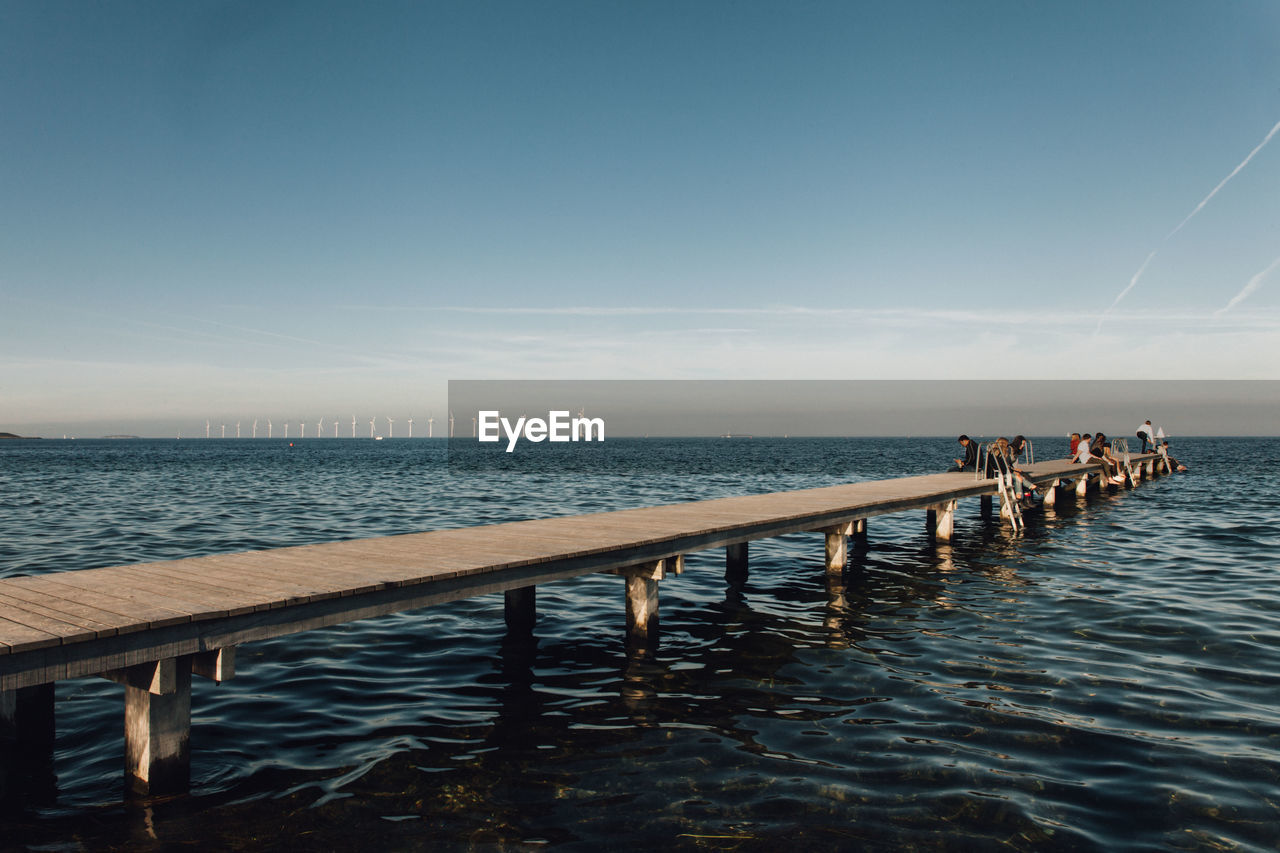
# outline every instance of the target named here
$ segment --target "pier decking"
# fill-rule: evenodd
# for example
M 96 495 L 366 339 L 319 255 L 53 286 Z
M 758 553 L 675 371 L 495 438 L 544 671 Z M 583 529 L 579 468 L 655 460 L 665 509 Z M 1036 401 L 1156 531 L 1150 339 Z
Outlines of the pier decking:
M 685 554 L 724 546 L 728 572 L 745 572 L 749 541 L 810 530 L 825 535 L 827 572 L 844 570 L 849 535 L 865 535 L 867 518 L 909 510 L 927 510 L 929 528 L 938 541 L 951 539 L 956 503 L 977 496 L 987 509 L 999 488 L 995 479 L 977 479 L 973 473 L 945 473 L 723 499 L 134 565 L 0 579 L 0 732 L 52 739 L 54 681 L 101 674 L 126 686 L 126 772 L 133 790 L 149 794 L 184 790 L 188 783 L 191 674 L 222 680 L 234 676 L 235 648 L 240 644 L 495 592 L 506 592 L 506 619 L 514 630 L 529 629 L 534 623 L 536 585 L 609 571 L 625 577 L 628 642 L 644 644 L 657 630 L 658 581 L 682 571 Z M 1032 481 L 1048 487 L 1046 504 L 1069 485 L 1080 495 L 1097 476 L 1099 465 L 1056 460 L 1023 467 Z M 1156 475 L 1159 456 L 1133 455 L 1135 477 Z

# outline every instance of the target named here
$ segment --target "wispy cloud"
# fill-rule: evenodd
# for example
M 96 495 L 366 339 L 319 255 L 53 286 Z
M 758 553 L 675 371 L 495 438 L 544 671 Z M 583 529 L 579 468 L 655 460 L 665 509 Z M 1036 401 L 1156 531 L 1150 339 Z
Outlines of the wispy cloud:
M 1265 147 L 1280 130 L 1280 122 L 1277 122 L 1258 145 L 1224 178 L 1210 191 L 1178 225 L 1165 236 L 1161 243 L 1165 243 L 1175 235 L 1193 219 L 1221 189 L 1249 164 L 1254 157 Z M 1100 331 L 1104 320 L 1111 311 L 1134 287 L 1159 250 L 1153 250 L 1131 279 L 1129 283 L 1120 293 L 1109 307 L 1099 316 L 1095 335 Z
M 807 328 L 821 320 L 864 330 L 871 327 L 915 331 L 927 329 L 949 329 L 964 335 L 993 328 L 1014 327 L 1024 330 L 1087 331 L 1097 320 L 1097 314 L 1082 311 L 999 309 L 990 310 L 834 307 L 819 307 L 795 305 L 688 309 L 662 306 L 578 306 L 554 307 L 507 306 L 482 308 L 460 307 L 431 308 L 431 312 L 451 312 L 491 316 L 590 317 L 677 316 L 706 317 L 749 317 L 759 322 L 756 328 L 716 327 L 716 331 L 752 331 L 770 333 L 778 328 L 766 324 L 768 320 L 799 320 Z M 1203 313 L 1143 307 L 1118 314 L 1128 324 L 1174 325 L 1192 328 L 1203 321 Z M 452 324 L 438 333 L 451 337 L 477 337 L 487 340 L 493 338 L 491 329 L 474 330 L 462 323 Z M 701 324 L 695 327 L 665 325 L 661 332 L 681 335 L 710 328 Z M 1275 325 L 1275 319 L 1252 318 L 1270 327 Z M 548 333 L 547 342 L 561 339 Z
M 1269 266 L 1252 277 L 1244 287 L 1223 307 L 1214 312 L 1216 317 L 1230 310 L 1258 289 L 1261 284 L 1280 264 L 1280 257 L 1277 257 Z

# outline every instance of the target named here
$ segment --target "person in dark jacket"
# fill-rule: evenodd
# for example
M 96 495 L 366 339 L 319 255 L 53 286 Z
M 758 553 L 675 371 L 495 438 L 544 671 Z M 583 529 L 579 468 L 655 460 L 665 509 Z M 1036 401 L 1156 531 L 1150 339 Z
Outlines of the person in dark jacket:
M 965 455 L 963 459 L 958 458 L 954 459 L 954 466 L 949 470 L 956 471 L 972 471 L 976 470 L 978 457 L 978 444 L 966 435 L 962 434 L 957 440 L 965 450 Z

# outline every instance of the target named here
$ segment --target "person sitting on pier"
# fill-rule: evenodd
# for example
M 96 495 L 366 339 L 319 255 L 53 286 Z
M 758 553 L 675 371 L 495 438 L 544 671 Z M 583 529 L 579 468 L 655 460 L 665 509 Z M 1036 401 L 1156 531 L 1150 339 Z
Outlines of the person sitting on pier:
M 1104 470 L 1108 478 L 1112 483 L 1121 484 L 1125 481 L 1125 476 L 1121 469 L 1120 463 L 1111 452 L 1111 442 L 1104 433 L 1099 432 L 1094 437 L 1091 447 L 1091 453 L 1102 462 Z
M 1126 481 L 1127 472 L 1122 460 L 1115 455 L 1111 441 L 1105 441 L 1103 445 L 1102 457 L 1112 468 L 1116 472 L 1111 481 L 1122 485 Z
M 1169 451 L 1169 443 L 1166 439 L 1162 444 L 1156 448 L 1167 461 L 1169 466 L 1170 471 L 1184 472 L 1189 469 L 1184 465 L 1174 458 L 1168 455 Z
M 954 466 L 949 470 L 956 471 L 976 471 L 978 460 L 978 445 L 966 435 L 963 434 L 958 437 L 957 441 L 965 448 L 965 455 L 963 459 L 958 458 L 954 459 Z
M 992 457 L 998 454 L 1004 458 L 1013 476 L 1013 483 L 1017 499 L 1025 506 L 1031 505 L 1036 492 L 1036 486 L 1016 463 L 1021 450 L 1014 450 L 1025 445 L 1025 438 L 1019 434 L 1012 442 L 1007 438 L 1001 437 L 989 448 L 984 474 L 988 478 L 998 477 L 998 462 Z
M 1104 433 L 1100 432 L 1095 434 L 1090 442 L 1090 451 L 1092 455 L 1101 457 L 1103 454 L 1103 449 L 1107 442 L 1107 438 Z
M 1141 452 L 1145 454 L 1148 450 L 1148 443 L 1155 449 L 1155 444 L 1154 431 L 1151 420 L 1147 419 L 1144 423 L 1137 428 L 1135 435 L 1142 441 Z
M 1086 432 L 1081 438 L 1078 444 L 1076 454 L 1073 461 L 1079 463 L 1097 462 L 1101 464 L 1104 478 L 1114 481 L 1115 473 L 1110 464 L 1101 454 L 1095 454 L 1092 449 L 1094 445 L 1090 440 L 1092 436 Z M 1105 441 L 1105 436 L 1100 432 L 1097 436 Z
M 1068 458 L 1073 459 L 1076 457 L 1081 437 L 1080 433 L 1076 432 L 1072 432 L 1070 435 L 1070 444 Z
M 1016 461 L 1026 451 L 1028 444 L 1027 440 L 1023 435 L 1019 434 L 1014 437 L 1009 443 L 1009 451 L 1011 455 L 1011 460 Z

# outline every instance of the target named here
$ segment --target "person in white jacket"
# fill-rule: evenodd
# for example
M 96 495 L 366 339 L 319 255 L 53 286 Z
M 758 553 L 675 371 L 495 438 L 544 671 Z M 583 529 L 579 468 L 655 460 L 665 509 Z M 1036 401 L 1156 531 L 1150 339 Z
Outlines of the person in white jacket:
M 1142 442 L 1141 452 L 1146 453 L 1148 449 L 1148 444 L 1151 444 L 1153 450 L 1155 447 L 1155 439 L 1154 432 L 1151 420 L 1148 419 L 1138 427 L 1135 434 Z

